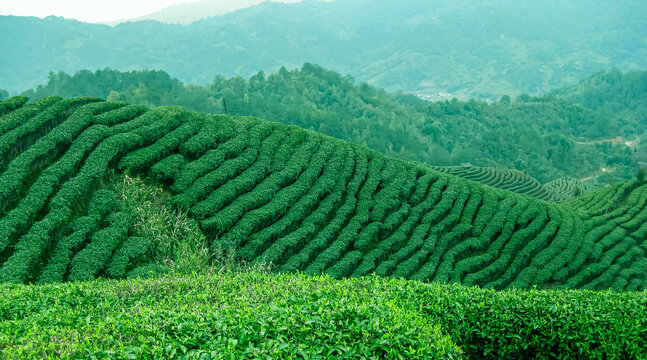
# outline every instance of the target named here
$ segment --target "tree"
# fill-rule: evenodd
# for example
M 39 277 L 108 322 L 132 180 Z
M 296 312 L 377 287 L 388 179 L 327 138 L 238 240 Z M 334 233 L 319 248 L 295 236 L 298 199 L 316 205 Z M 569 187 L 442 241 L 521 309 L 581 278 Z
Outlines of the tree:
M 639 185 L 641 185 L 645 183 L 646 172 L 644 168 L 640 168 L 637 173 L 636 178 Z
M 111 90 L 107 98 L 107 101 L 111 102 L 115 102 L 122 101 L 122 97 L 117 91 Z

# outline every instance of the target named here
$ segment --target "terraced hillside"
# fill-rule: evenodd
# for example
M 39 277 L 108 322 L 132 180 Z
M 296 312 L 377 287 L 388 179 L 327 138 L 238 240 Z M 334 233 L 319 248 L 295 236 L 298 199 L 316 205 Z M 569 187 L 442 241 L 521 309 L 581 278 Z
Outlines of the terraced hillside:
M 434 166 L 433 169 L 437 171 L 443 172 L 487 185 L 548 201 L 562 201 L 573 197 L 583 192 L 581 183 L 578 180 L 565 178 L 556 179 L 548 183 L 544 184 L 527 174 L 518 170 L 466 165 L 464 166 Z
M 138 236 L 130 211 L 119 204 L 110 185 L 115 173 L 139 174 L 163 185 L 168 192 L 165 204 L 185 211 L 199 223 L 212 251 L 235 249 L 236 258 L 252 262 L 271 262 L 281 271 L 300 270 L 308 274 L 325 273 L 339 277 L 371 274 L 439 282 L 455 282 L 497 289 L 531 287 L 638 290 L 647 288 L 647 207 L 647 185 L 631 181 L 571 200 L 562 206 L 481 185 L 416 164 L 393 159 L 373 151 L 306 130 L 252 118 L 219 116 L 188 112 L 178 107 L 149 108 L 86 98 L 67 99 L 47 98 L 26 105 L 15 99 L 7 100 L 0 128 L 0 282 L 54 281 L 88 279 L 100 276 L 121 277 L 151 262 L 151 239 Z
M 580 180 L 572 178 L 565 177 L 563 178 L 559 178 L 544 184 L 544 187 L 554 192 L 558 197 L 555 199 L 559 201 L 565 200 L 581 195 L 586 191 L 586 187 Z

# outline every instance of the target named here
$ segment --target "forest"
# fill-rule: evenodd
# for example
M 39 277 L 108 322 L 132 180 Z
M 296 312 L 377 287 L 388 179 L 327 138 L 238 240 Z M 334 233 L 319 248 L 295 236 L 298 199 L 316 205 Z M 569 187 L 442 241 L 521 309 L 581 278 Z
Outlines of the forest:
M 21 94 L 34 99 L 56 94 L 66 97 L 85 95 L 152 106 L 177 104 L 193 110 L 219 114 L 246 115 L 307 128 L 341 139 L 364 145 L 388 155 L 436 166 L 455 166 L 465 163 L 486 167 L 499 167 L 523 171 L 543 183 L 564 177 L 582 179 L 593 188 L 633 178 L 638 169 L 638 162 L 647 157 L 646 144 L 638 141 L 646 132 L 647 101 L 640 81 L 647 76 L 647 72 L 622 73 L 616 70 L 598 73 L 574 86 L 540 97 L 522 95 L 513 99 L 506 95 L 495 102 L 474 100 L 429 102 L 402 92 L 391 93 L 364 83 L 357 84 L 353 78 L 306 62 L 301 69 L 289 71 L 284 68 L 270 75 L 261 72 L 247 79 L 216 77 L 212 83 L 204 86 L 186 85 L 162 71 L 144 71 L 122 72 L 106 69 L 93 72 L 85 70 L 71 75 L 62 72 L 50 74 L 48 82 Z M 589 90 L 598 78 L 616 78 L 606 86 L 605 92 L 619 94 L 600 104 L 599 94 Z M 626 102 L 634 104 L 624 112 L 614 111 Z M 623 141 L 611 141 L 619 137 Z

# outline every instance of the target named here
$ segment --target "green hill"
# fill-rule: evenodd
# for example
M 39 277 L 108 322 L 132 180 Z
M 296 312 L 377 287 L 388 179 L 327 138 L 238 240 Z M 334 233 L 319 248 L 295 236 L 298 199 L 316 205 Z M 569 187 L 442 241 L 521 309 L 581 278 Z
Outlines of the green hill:
M 356 76 L 358 80 L 393 91 L 401 90 L 440 99 L 499 98 L 505 94 L 515 97 L 523 93 L 538 94 L 568 85 L 605 68 L 616 67 L 624 71 L 641 70 L 647 67 L 646 23 L 647 7 L 643 1 L 613 2 L 602 0 L 571 0 L 566 7 L 551 0 L 530 1 L 492 0 L 475 2 L 447 0 L 403 0 L 397 8 L 388 0 L 338 0 L 330 2 L 308 1 L 292 4 L 269 2 L 217 17 L 197 21 L 187 25 L 165 24 L 150 20 L 109 26 L 51 17 L 45 18 L 2 16 L 0 20 L 0 44 L 5 48 L 0 69 L 0 87 L 13 92 L 36 86 L 44 81 L 50 71 L 74 72 L 83 69 L 111 68 L 126 71 L 138 69 L 160 69 L 188 83 L 207 84 L 217 75 L 250 77 L 262 70 L 271 73 L 285 66 L 292 70 L 306 62 L 317 62 L 323 66 Z
M 582 195 L 586 190 L 586 186 L 580 181 L 576 179 L 570 178 L 559 178 L 544 184 L 543 183 L 544 187 L 557 194 L 559 200 L 565 200 L 577 196 Z
M 600 72 L 588 78 L 581 80 L 578 84 L 554 91 L 554 95 L 567 101 L 577 103 L 609 117 L 615 116 L 623 130 L 616 135 L 623 137 L 618 139 L 630 145 L 640 166 L 644 168 L 647 164 L 647 113 L 647 71 L 638 71 L 623 73 L 616 69 Z
M 371 148 L 391 156 L 436 166 L 453 166 L 468 162 L 476 166 L 521 170 L 543 183 L 564 177 L 583 179 L 593 188 L 630 179 L 635 175 L 638 168 L 636 154 L 632 148 L 621 142 L 604 141 L 632 131 L 626 122 L 606 112 L 590 110 L 578 104 L 569 103 L 554 96 L 537 97 L 523 96 L 513 99 L 506 96 L 494 103 L 473 100 L 459 101 L 428 102 L 409 94 L 387 92 L 365 84 L 355 84 L 352 78 L 307 62 L 301 69 L 290 71 L 283 69 L 268 75 L 261 72 L 245 80 L 239 77 L 227 78 L 220 76 L 207 86 L 186 85 L 162 71 L 143 71 L 121 72 L 108 69 L 93 72 L 85 70 L 71 75 L 63 73 L 51 74 L 48 83 L 22 94 L 32 99 L 55 95 L 65 97 L 94 96 L 150 106 L 179 105 L 192 110 L 222 114 L 253 116 L 290 125 L 296 125 Z
M 558 202 L 580 195 L 584 192 L 584 188 L 581 182 L 575 179 L 561 178 L 552 181 L 545 184 L 541 183 L 527 174 L 523 172 L 515 170 L 472 166 L 467 164 L 463 166 L 439 167 L 432 167 L 434 170 L 461 177 L 487 185 L 499 188 L 520 194 L 532 196 L 538 199 Z
M 130 276 L 164 269 L 181 260 L 172 239 L 161 243 L 146 221 L 181 221 L 190 229 L 177 236 L 186 244 L 204 243 L 211 253 L 234 251 L 235 259 L 253 263 L 271 263 L 280 271 L 302 271 L 308 274 L 326 273 L 336 277 L 375 274 L 427 281 L 452 282 L 498 289 L 537 287 L 636 290 L 647 288 L 646 226 L 647 185 L 633 180 L 573 199 L 563 206 L 485 186 L 432 170 L 424 165 L 394 159 L 368 149 L 296 127 L 252 118 L 201 114 L 174 107 L 149 108 L 90 98 L 46 98 L 20 106 L 24 99 L 13 99 L 0 103 L 7 109 L 0 122 L 0 282 L 42 282 Z M 132 178 L 139 178 L 156 195 L 138 206 L 123 188 L 123 182 L 132 187 Z M 149 218 L 136 215 L 157 206 L 176 210 Z M 192 234 L 198 225 L 203 234 Z
M 626 129 L 624 135 L 628 137 L 637 134 L 641 134 L 647 131 L 647 125 L 644 120 L 647 115 L 647 71 L 622 72 L 616 69 L 598 72 L 590 77 L 581 80 L 578 84 L 553 91 L 554 95 L 573 103 L 577 103 L 594 110 L 601 110 L 608 114 L 617 114 L 625 122 L 622 126 Z

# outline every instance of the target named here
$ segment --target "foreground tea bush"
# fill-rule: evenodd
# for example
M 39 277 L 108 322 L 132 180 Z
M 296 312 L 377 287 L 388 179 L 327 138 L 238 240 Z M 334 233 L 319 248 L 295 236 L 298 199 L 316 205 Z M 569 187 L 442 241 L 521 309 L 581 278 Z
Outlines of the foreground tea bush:
M 451 359 L 460 358 L 461 351 L 424 312 L 416 311 L 412 299 L 401 301 L 397 285 L 404 282 L 365 279 L 339 282 L 326 277 L 310 277 L 295 275 L 274 276 L 257 273 L 228 274 L 224 275 L 145 280 L 79 282 L 53 286 L 0 286 L 3 296 L 0 300 L 0 357 L 4 359 L 49 358 L 65 358 L 236 359 L 278 358 L 321 359 Z M 402 295 L 410 295 L 409 288 Z
M 139 280 L 79 282 L 44 286 L 0 284 L 0 357 L 8 359 L 43 358 L 133 358 L 240 359 L 255 358 L 344 359 L 424 359 L 481 358 L 600 358 L 637 359 L 647 357 L 647 292 L 613 293 L 609 292 L 516 290 L 499 292 L 455 285 L 427 284 L 412 281 L 372 277 L 338 280 L 327 277 L 312 277 L 300 274 L 276 275 L 254 272 Z
M 643 359 L 647 357 L 647 292 L 614 293 L 609 291 L 595 292 L 583 290 L 514 290 L 496 291 L 452 285 L 430 284 L 412 287 L 416 293 L 412 298 L 419 302 L 421 310 L 440 325 L 444 333 L 449 334 L 465 353 L 476 359 L 533 359 L 537 358 L 584 359 Z

